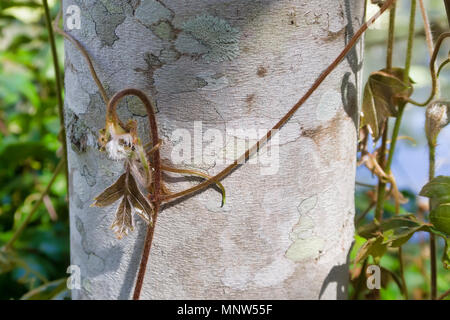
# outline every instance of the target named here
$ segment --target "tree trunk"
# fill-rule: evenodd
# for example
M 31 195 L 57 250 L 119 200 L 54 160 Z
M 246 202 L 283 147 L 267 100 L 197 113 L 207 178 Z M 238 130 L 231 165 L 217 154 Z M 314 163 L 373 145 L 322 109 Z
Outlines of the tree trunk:
M 363 21 L 364 1 L 356 0 L 228 0 L 187 1 L 171 0 L 64 0 L 65 22 L 69 20 L 68 6 L 78 5 L 81 15 L 80 29 L 63 27 L 88 50 L 110 97 L 119 90 L 132 87 L 144 90 L 157 103 L 159 130 L 163 142 L 161 153 L 164 164 L 180 168 L 192 168 L 215 174 L 241 153 L 246 142 L 255 142 L 255 132 L 265 133 L 291 108 L 341 50 Z M 220 194 L 214 187 L 163 207 L 159 216 L 141 299 L 345 299 L 348 276 L 348 254 L 353 240 L 354 190 L 360 80 L 360 46 L 357 46 L 306 103 L 258 155 L 223 180 L 227 193 L 226 204 L 221 208 Z M 66 40 L 65 79 L 66 90 L 65 101 L 67 135 L 69 143 L 71 238 L 71 263 L 81 268 L 81 288 L 72 290 L 74 299 L 131 299 L 147 227 L 139 217 L 134 218 L 135 231 L 118 241 L 110 228 L 118 204 L 107 208 L 90 208 L 94 198 L 123 172 L 123 164 L 108 159 L 97 147 L 98 132 L 105 124 L 105 106 L 82 55 Z M 123 122 L 131 118 L 138 120 L 140 136 L 147 138 L 149 130 L 144 107 L 134 98 L 126 99 L 117 110 Z M 173 191 L 198 184 L 200 180 L 171 174 L 163 176 L 167 186 Z

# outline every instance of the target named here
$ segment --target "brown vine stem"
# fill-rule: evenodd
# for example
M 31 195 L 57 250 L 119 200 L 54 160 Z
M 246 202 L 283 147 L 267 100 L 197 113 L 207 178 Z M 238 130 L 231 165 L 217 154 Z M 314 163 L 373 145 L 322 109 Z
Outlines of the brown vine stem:
M 393 61 L 393 52 L 395 40 L 395 30 L 396 8 L 396 3 L 394 3 L 390 9 L 389 16 L 389 24 L 388 35 L 387 50 L 386 65 L 386 69 L 390 70 L 391 69 L 392 69 L 393 64 L 392 59 Z
M 168 202 L 176 198 L 186 196 L 204 189 L 222 179 L 233 171 L 237 167 L 252 155 L 271 138 L 274 132 L 281 128 L 309 98 L 328 76 L 339 64 L 358 41 L 371 24 L 372 24 L 397 0 L 387 0 L 377 13 L 373 16 L 360 27 L 343 50 L 338 56 L 316 80 L 310 88 L 298 102 L 289 110 L 287 114 L 278 121 L 268 133 L 231 164 L 209 180 L 203 182 L 198 185 L 184 191 L 161 197 L 163 202 Z
M 103 99 L 106 104 L 109 102 L 109 99 L 105 89 L 104 89 L 103 85 L 98 76 L 94 67 L 91 59 L 85 48 L 80 44 L 81 43 L 63 30 L 63 29 L 59 28 L 59 22 L 61 18 L 62 10 L 62 2 L 61 7 L 55 20 L 53 24 L 54 31 L 61 35 L 71 42 L 80 52 L 86 60 L 91 74 L 98 88 Z
M 423 21 L 425 34 L 426 42 L 429 52 L 430 56 L 433 54 L 434 48 L 432 33 L 429 20 L 423 0 L 419 0 L 419 5 Z
M 127 96 L 132 95 L 137 96 L 143 103 L 147 111 L 151 133 L 151 140 L 153 144 L 154 151 L 152 153 L 154 168 L 153 193 L 151 199 L 154 209 L 154 213 L 152 218 L 152 222 L 148 226 L 138 273 L 132 300 L 139 300 L 140 295 L 142 288 L 153 239 L 158 215 L 161 202 L 160 196 L 161 194 L 161 164 L 160 151 L 158 147 L 160 143 L 156 118 L 154 111 L 154 107 L 146 95 L 141 90 L 129 88 L 130 89 L 125 89 L 117 93 L 112 97 L 107 106 L 107 116 L 116 115 L 116 108 L 121 99 Z
M 152 224 L 148 227 L 142 256 L 139 270 L 134 292 L 133 299 L 138 300 L 140 296 L 155 229 L 159 209 L 162 202 L 168 202 L 172 199 L 188 195 L 206 188 L 212 184 L 216 183 L 227 175 L 235 168 L 242 163 L 258 150 L 266 141 L 270 139 L 274 132 L 281 128 L 308 99 L 333 70 L 336 68 L 358 41 L 371 24 L 372 24 L 397 0 L 387 0 L 377 13 L 362 25 L 339 55 L 317 79 L 305 94 L 275 125 L 268 133 L 229 166 L 213 177 L 194 187 L 184 191 L 168 195 L 161 195 L 161 166 L 159 149 L 157 146 L 159 142 L 157 125 L 153 107 L 147 96 L 140 90 L 131 88 L 123 90 L 117 93 L 109 100 L 103 86 L 96 73 L 95 69 L 88 53 L 78 41 L 58 27 L 58 23 L 61 14 L 60 12 L 54 25 L 55 30 L 71 42 L 82 54 L 86 60 L 91 73 L 96 83 L 103 98 L 107 104 L 107 112 L 110 116 L 115 109 L 119 101 L 127 95 L 135 95 L 144 103 L 148 114 L 154 151 L 153 155 L 154 171 L 154 193 L 151 198 L 155 211 Z

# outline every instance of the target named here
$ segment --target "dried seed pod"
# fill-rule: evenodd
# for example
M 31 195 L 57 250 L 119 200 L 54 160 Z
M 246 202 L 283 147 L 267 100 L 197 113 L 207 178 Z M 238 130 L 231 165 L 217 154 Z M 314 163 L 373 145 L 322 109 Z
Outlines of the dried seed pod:
M 427 139 L 430 145 L 436 146 L 437 137 L 442 128 L 449 124 L 450 116 L 450 101 L 434 101 L 429 104 L 426 110 L 426 115 L 425 128 Z

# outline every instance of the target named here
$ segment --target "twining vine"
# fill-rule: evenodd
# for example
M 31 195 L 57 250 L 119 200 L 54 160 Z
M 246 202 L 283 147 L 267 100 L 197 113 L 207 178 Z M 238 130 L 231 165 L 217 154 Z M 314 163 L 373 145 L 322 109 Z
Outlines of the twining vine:
M 75 46 L 84 57 L 94 80 L 107 107 L 105 128 L 100 131 L 99 148 L 106 152 L 110 158 L 124 163 L 125 171 L 116 182 L 95 198 L 94 206 L 105 207 L 121 200 L 112 227 L 117 237 L 121 238 L 133 229 L 132 213 L 139 215 L 148 225 L 141 261 L 134 291 L 133 299 L 139 299 L 144 279 L 157 220 L 161 205 L 176 199 L 185 198 L 214 184 L 218 186 L 222 193 L 222 205 L 225 200 L 225 190 L 220 181 L 261 148 L 271 138 L 274 131 L 280 129 L 308 99 L 351 50 L 371 24 L 390 7 L 389 31 L 386 68 L 371 74 L 364 91 L 360 149 L 362 155 L 360 163 L 366 165 L 379 179 L 376 200 L 372 202 L 371 207 L 375 207 L 375 221 L 359 229 L 358 233 L 368 240 L 360 250 L 356 260 L 366 266 L 369 255 L 378 261 L 389 246 L 399 248 L 399 256 L 402 256 L 401 247 L 415 232 L 424 231 L 440 236 L 449 242 L 450 226 L 450 177 L 434 177 L 434 158 L 437 136 L 441 128 L 448 124 L 448 115 L 447 104 L 434 100 L 438 90 L 438 76 L 444 65 L 449 62 L 450 58 L 442 64 L 436 73 L 435 65 L 438 53 L 444 39 L 450 37 L 450 33 L 444 33 L 437 39 L 430 61 L 430 72 L 432 80 L 432 92 L 425 103 L 418 103 L 410 98 L 413 91 L 413 82 L 409 76 L 411 61 L 415 20 L 416 0 L 411 0 L 411 14 L 406 62 L 403 69 L 392 66 L 395 18 L 395 0 L 377 1 L 371 0 L 379 5 L 379 11 L 362 25 L 338 56 L 315 81 L 309 89 L 291 109 L 255 144 L 247 150 L 230 165 L 213 177 L 194 170 L 172 168 L 161 163 L 160 151 L 161 141 L 158 135 L 157 121 L 151 100 L 142 90 L 127 88 L 116 93 L 109 98 L 96 72 L 91 58 L 83 46 L 74 38 L 59 27 L 61 9 L 53 25 L 54 30 L 63 36 Z M 405 200 L 398 189 L 393 175 L 390 170 L 403 112 L 407 103 L 419 106 L 427 106 L 427 136 L 430 142 L 430 181 L 420 194 L 433 199 L 430 217 L 432 223 L 423 222 L 411 215 L 405 215 L 383 220 L 383 203 L 386 198 L 386 184 L 391 186 L 387 196 L 393 196 L 398 214 L 400 204 Z M 131 120 L 124 124 L 116 112 L 116 105 L 125 97 L 130 95 L 138 97 L 146 108 L 150 127 L 150 145 L 143 145 L 137 134 L 137 121 Z M 186 190 L 173 193 L 165 186 L 162 177 L 163 170 L 188 175 L 195 175 L 205 178 L 203 182 Z M 380 149 L 370 154 L 367 147 L 369 133 L 376 141 L 382 137 Z M 387 119 L 394 116 L 396 120 L 389 148 Z M 407 298 L 406 284 L 401 270 L 401 279 L 395 278 Z M 446 245 L 443 260 L 446 267 L 450 267 L 450 254 Z M 435 298 L 435 273 L 432 277 L 433 289 L 432 298 Z M 443 116 L 447 111 L 447 121 Z M 423 2 L 419 0 L 422 9 Z

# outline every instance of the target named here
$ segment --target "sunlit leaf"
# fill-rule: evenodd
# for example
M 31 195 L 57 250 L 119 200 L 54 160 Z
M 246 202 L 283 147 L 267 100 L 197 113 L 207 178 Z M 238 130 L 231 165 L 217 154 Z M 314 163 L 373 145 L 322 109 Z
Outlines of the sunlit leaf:
M 450 270 L 450 235 L 446 233 L 440 231 L 433 227 L 429 227 L 429 232 L 431 232 L 439 236 L 444 239 L 445 243 L 444 249 L 443 252 L 442 261 L 445 268 Z
M 380 224 L 373 222 L 362 226 L 358 228 L 357 233 L 364 238 L 368 239 L 374 236 L 379 232 L 386 232 L 384 231 L 395 229 L 414 228 L 422 224 L 416 220 L 413 215 L 401 215 L 403 216 L 398 216 L 388 219 L 383 220 Z
M 433 224 L 436 229 L 450 236 L 450 177 L 446 176 L 438 176 L 425 185 L 421 191 L 420 195 L 430 198 L 432 202 L 432 206 L 430 214 L 430 220 Z
M 402 96 L 403 97 L 409 97 L 412 93 L 411 79 L 408 84 L 403 81 L 404 77 L 404 70 L 399 68 L 394 68 L 391 70 L 382 70 L 375 72 L 370 75 L 364 90 L 362 108 L 363 115 L 361 125 L 368 125 L 375 140 L 376 140 L 380 137 L 382 129 L 388 117 L 396 117 L 398 113 L 398 104 Z
M 381 236 L 377 236 L 379 237 L 370 238 L 359 250 L 356 257 L 355 263 L 357 263 L 361 262 L 366 259 L 369 255 L 373 257 L 375 261 L 375 263 L 378 263 L 381 258 L 385 253 L 387 250 L 387 245 L 383 243 L 383 237 Z

